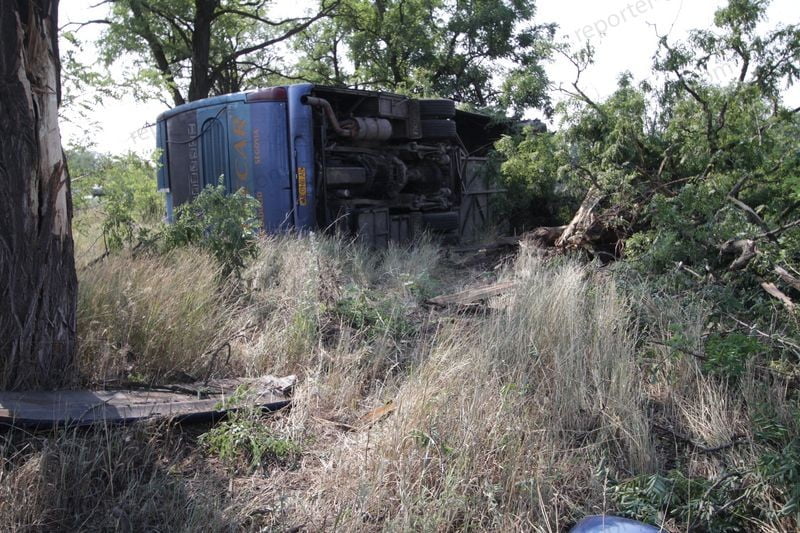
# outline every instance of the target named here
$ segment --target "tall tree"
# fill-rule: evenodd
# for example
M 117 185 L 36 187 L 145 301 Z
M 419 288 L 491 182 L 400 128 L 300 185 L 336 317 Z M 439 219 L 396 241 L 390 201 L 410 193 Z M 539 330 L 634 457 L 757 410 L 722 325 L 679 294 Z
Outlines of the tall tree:
M 71 227 L 70 183 L 62 150 L 58 122 L 58 107 L 60 99 L 60 80 L 57 38 L 57 0 L 0 0 L 0 171 L 0 355 L 0 388 L 48 388 L 63 385 L 70 375 L 74 354 L 76 331 L 76 278 Z
M 548 54 L 548 41 L 553 37 L 554 25 L 534 25 L 535 6 L 533 0 L 343 0 L 335 16 L 303 34 L 296 46 L 306 59 L 298 62 L 298 74 L 316 81 L 421 94 L 426 93 L 449 97 L 481 107 L 500 106 L 521 112 L 525 107 L 548 108 L 547 81 L 541 62 Z
M 149 73 L 165 87 L 175 105 L 204 98 L 214 94 L 221 94 L 243 90 L 265 75 L 278 73 L 281 61 L 277 46 L 333 12 L 339 0 L 323 0 L 314 13 L 307 16 L 274 19 L 269 16 L 270 0 L 108 0 L 112 5 L 109 18 L 104 21 L 108 26 L 101 43 L 105 59 L 109 63 L 126 54 L 133 54 L 140 73 Z

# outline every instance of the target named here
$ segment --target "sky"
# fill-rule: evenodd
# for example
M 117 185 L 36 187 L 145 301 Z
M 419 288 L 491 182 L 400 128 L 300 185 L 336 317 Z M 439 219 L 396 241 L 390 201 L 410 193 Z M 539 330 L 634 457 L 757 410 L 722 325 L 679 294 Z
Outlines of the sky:
M 581 76 L 581 87 L 591 98 L 602 99 L 613 92 L 620 72 L 630 71 L 638 82 L 649 77 L 652 56 L 657 47 L 658 35 L 668 34 L 671 41 L 684 39 L 690 29 L 712 26 L 714 12 L 727 2 L 719 0 L 537 0 L 536 23 L 556 22 L 559 26 L 557 37 L 579 46 L 589 40 L 595 48 L 595 63 Z M 158 114 L 167 109 L 167 105 L 156 99 L 141 101 L 128 95 L 95 108 L 86 121 L 62 122 L 62 133 L 65 145 L 90 142 L 99 152 L 124 153 L 131 150 L 143 155 L 150 153 L 155 146 L 155 132 L 152 126 Z M 97 0 L 62 0 L 60 6 L 60 24 L 85 21 L 103 16 L 105 7 L 90 9 Z M 800 23 L 800 0 L 773 0 L 768 11 L 768 19 L 763 27 L 769 28 L 779 24 Z M 548 74 L 554 84 L 568 87 L 575 78 L 575 69 L 566 59 L 558 58 L 546 66 Z M 293 14 L 310 3 L 301 1 L 277 0 L 276 15 Z M 784 96 L 789 107 L 800 107 L 800 87 L 795 87 Z M 100 31 L 100 25 L 86 26 L 78 35 L 88 41 Z M 92 45 L 85 46 L 85 61 L 94 61 Z M 126 68 L 124 62 L 113 66 L 111 71 Z M 720 76 L 726 72 L 723 65 Z

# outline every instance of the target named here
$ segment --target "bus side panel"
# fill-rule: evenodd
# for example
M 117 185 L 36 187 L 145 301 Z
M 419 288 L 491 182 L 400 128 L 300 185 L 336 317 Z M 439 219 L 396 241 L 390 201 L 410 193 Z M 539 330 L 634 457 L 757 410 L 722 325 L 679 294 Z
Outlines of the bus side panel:
M 168 161 L 167 129 L 165 120 L 158 120 L 156 124 L 158 157 L 157 182 L 158 191 L 165 194 L 166 212 L 166 220 L 171 223 L 173 220 L 172 194 L 170 189 Z
M 301 99 L 304 95 L 309 95 L 313 86 L 309 84 L 301 84 L 288 87 L 290 154 L 292 161 L 292 183 L 295 219 L 295 226 L 299 229 L 316 229 L 316 192 L 315 181 L 316 177 L 313 136 L 313 115 L 311 107 L 302 103 Z
M 267 232 L 285 231 L 293 227 L 292 212 L 292 188 L 289 155 L 287 113 L 287 104 L 283 102 L 258 102 L 249 104 L 251 110 L 252 128 L 253 162 L 255 181 L 255 197 L 259 200 L 264 228 Z
M 195 109 L 169 117 L 166 121 L 166 159 L 169 178 L 168 179 L 173 204 L 177 206 L 192 200 L 200 192 L 200 166 L 199 162 L 197 114 Z
M 218 185 L 220 176 L 224 176 L 226 189 L 231 191 L 231 178 L 229 174 L 229 157 L 227 123 L 227 105 L 205 106 L 196 110 L 199 134 L 198 145 L 200 153 L 201 183 L 202 188 Z

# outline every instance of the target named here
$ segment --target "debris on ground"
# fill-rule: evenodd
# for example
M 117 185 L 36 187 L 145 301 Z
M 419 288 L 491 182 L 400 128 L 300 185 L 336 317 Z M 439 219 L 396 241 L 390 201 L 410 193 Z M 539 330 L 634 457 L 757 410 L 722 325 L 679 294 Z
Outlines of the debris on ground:
M 368 412 L 359 419 L 359 424 L 363 427 L 369 427 L 389 416 L 397 407 L 397 406 L 392 399 L 381 406 Z
M 268 411 L 280 409 L 290 404 L 291 391 L 296 380 L 295 375 L 279 378 L 272 376 L 263 376 L 258 378 L 231 378 L 181 385 L 142 387 L 129 387 L 123 390 L 89 391 L 85 390 L 0 392 L 0 426 L 49 427 L 66 425 L 81 426 L 127 423 L 147 419 L 205 420 L 221 417 L 229 411 L 247 407 L 259 407 Z
M 447 306 L 451 305 L 462 306 L 473 304 L 509 292 L 515 285 L 515 281 L 505 281 L 482 287 L 470 289 L 451 294 L 440 296 L 427 300 L 427 303 L 439 306 Z

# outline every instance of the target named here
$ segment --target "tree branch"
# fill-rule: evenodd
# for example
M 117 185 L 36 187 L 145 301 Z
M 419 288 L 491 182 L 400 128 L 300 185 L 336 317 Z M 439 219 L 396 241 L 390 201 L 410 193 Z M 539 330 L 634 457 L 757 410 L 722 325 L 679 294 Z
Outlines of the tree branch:
M 58 29 L 59 33 L 72 26 L 77 26 L 76 31 L 78 31 L 84 27 L 89 25 L 96 24 L 102 24 L 109 25 L 113 23 L 107 19 L 96 19 L 82 22 L 70 22 L 63 25 Z
M 317 21 L 330 15 L 340 2 L 337 0 L 327 7 L 318 12 L 315 16 L 307 19 L 302 23 L 288 30 L 281 35 L 272 39 L 266 40 L 254 45 L 232 52 L 226 56 L 212 69 L 209 77 L 212 85 L 222 71 L 228 65 L 234 62 L 240 57 L 265 48 L 287 39 L 301 32 Z
M 135 19 L 141 23 L 140 31 L 136 33 L 141 36 L 147 43 L 156 62 L 158 69 L 167 80 L 175 105 L 180 105 L 185 103 L 185 99 L 178 89 L 176 81 L 168 60 L 163 46 L 148 24 L 140 5 L 135 2 L 131 2 L 130 7 Z

